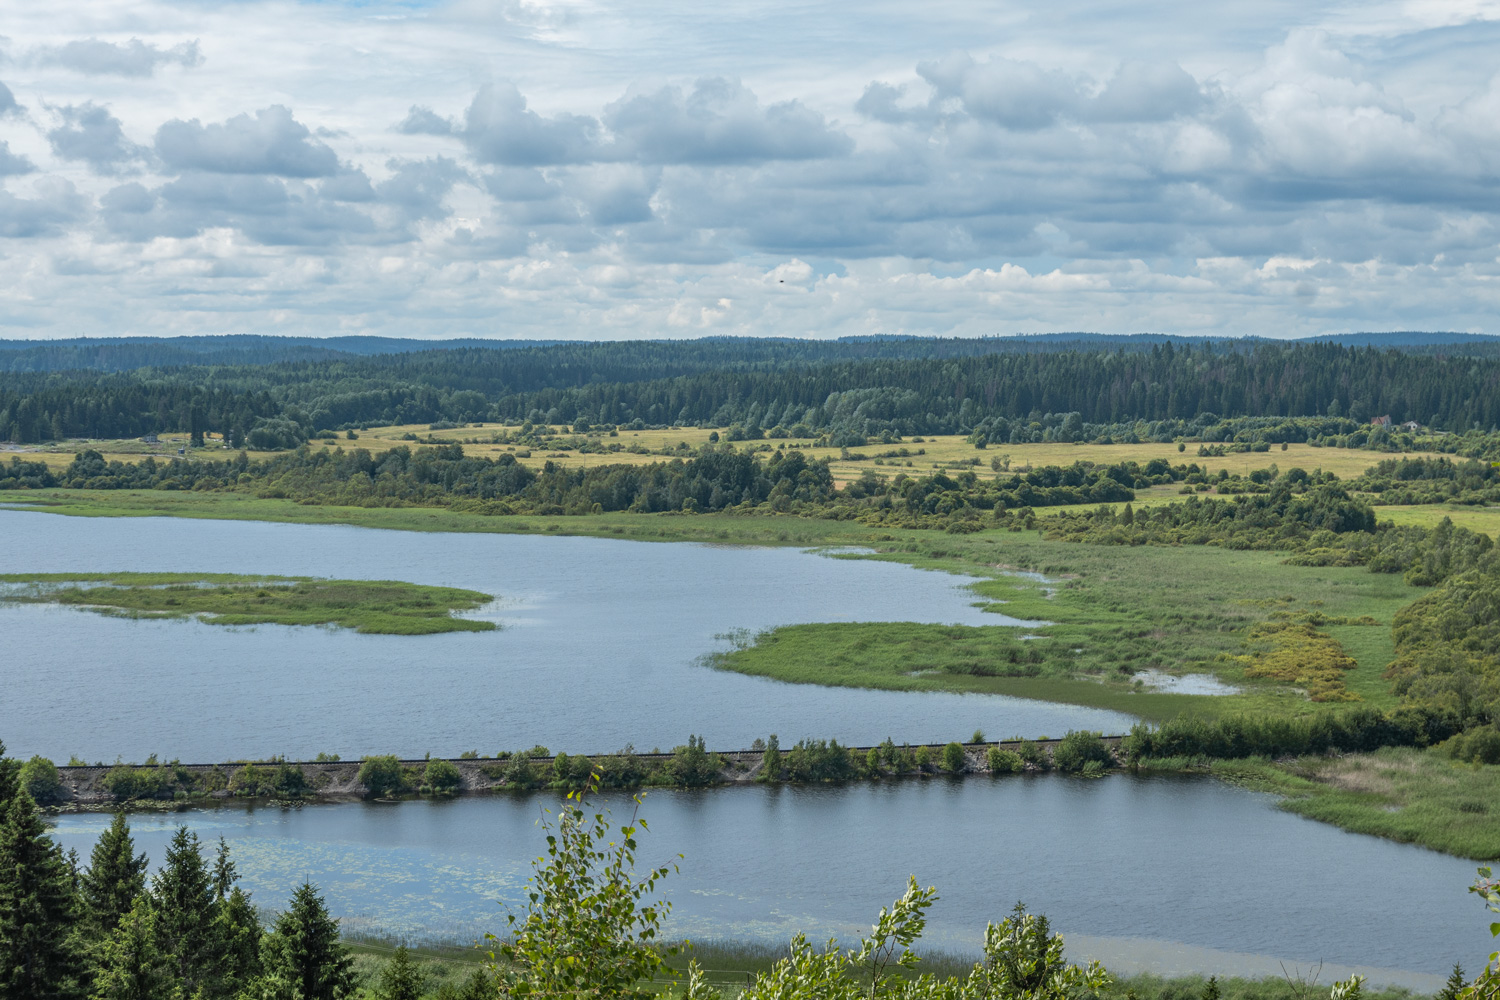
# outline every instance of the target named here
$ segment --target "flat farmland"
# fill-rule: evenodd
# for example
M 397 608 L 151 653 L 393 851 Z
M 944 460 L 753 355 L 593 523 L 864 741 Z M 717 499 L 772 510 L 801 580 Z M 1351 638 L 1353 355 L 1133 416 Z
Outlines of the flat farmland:
M 978 450 L 960 434 L 911 438 L 892 444 L 874 443 L 854 448 L 818 447 L 812 438 L 790 438 L 735 442 L 735 447 L 767 455 L 779 449 L 798 449 L 811 459 L 829 459 L 834 478 L 842 485 L 869 470 L 881 475 L 971 471 L 981 478 L 1051 465 L 1066 466 L 1081 461 L 1105 464 L 1162 459 L 1174 464 L 1190 462 L 1215 473 L 1222 469 L 1238 476 L 1274 464 L 1281 468 L 1324 469 L 1346 479 L 1355 477 L 1392 454 L 1294 444 L 1264 452 L 1247 452 L 1199 457 L 1197 443 L 1188 443 L 1181 452 L 1176 443 L 1094 444 L 1049 443 L 997 445 Z M 565 427 L 554 427 L 541 444 L 518 444 L 505 439 L 519 436 L 519 427 L 491 423 L 436 430 L 422 424 L 379 426 L 356 432 L 358 438 L 316 439 L 308 443 L 314 448 L 364 448 L 376 454 L 401 446 L 417 448 L 433 443 L 460 443 L 468 455 L 496 458 L 507 453 L 529 467 L 539 469 L 549 461 L 566 469 L 618 464 L 641 465 L 690 455 L 722 431 L 695 427 L 573 434 Z M 137 462 L 148 456 L 170 461 L 187 445 L 187 435 L 164 435 L 157 446 L 134 440 L 77 440 L 0 452 L 0 462 L 12 455 L 45 463 L 56 472 L 66 467 L 76 452 L 90 447 L 110 461 Z M 187 450 L 190 457 L 213 461 L 234 454 L 213 438 L 205 448 Z M 1150 504 L 1177 499 L 1177 487 L 1144 491 L 1141 500 Z M 610 450 L 581 452 L 574 445 L 586 441 Z M 252 461 L 272 457 L 276 452 L 248 451 Z

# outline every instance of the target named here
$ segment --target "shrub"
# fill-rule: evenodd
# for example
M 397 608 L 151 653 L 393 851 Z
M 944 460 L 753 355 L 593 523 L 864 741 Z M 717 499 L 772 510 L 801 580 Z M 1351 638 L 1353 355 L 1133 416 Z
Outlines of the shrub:
M 538 787 L 541 781 L 537 768 L 532 764 L 528 755 L 524 753 L 519 753 L 510 757 L 504 772 L 503 779 L 505 783 L 515 788 L 526 789 Z
M 1069 731 L 1053 751 L 1054 765 L 1065 771 L 1082 772 L 1090 762 L 1099 764 L 1096 772 L 1112 763 L 1111 756 L 1099 733 L 1084 731 Z
M 1046 753 L 1035 741 L 1025 740 L 1019 746 L 1017 752 L 1025 763 L 1044 769 L 1048 767 L 1050 763 Z
M 644 782 L 648 769 L 629 747 L 620 752 L 603 756 L 594 764 L 600 776 L 600 787 L 636 787 Z
M 1445 742 L 1442 747 L 1453 759 L 1482 764 L 1500 764 L 1500 731 L 1491 726 L 1477 728 L 1456 736 Z
M 423 786 L 429 793 L 441 795 L 451 795 L 456 793 L 461 785 L 461 775 L 458 768 L 449 761 L 441 759 L 429 759 L 424 774 Z
M 367 790 L 370 796 L 378 798 L 399 792 L 405 787 L 405 775 L 397 758 L 393 755 L 380 755 L 364 758 L 358 773 L 358 780 Z
M 915 754 L 915 765 L 920 770 L 924 770 L 931 764 L 931 749 L 924 745 L 917 748 Z
M 286 798 L 299 798 L 308 794 L 310 790 L 302 767 L 287 763 L 280 763 L 276 769 L 274 780 L 274 793 L 277 797 Z
M 152 798 L 170 794 L 174 786 L 173 773 L 163 767 L 135 767 L 118 763 L 108 771 L 100 783 L 116 802 L 142 798 Z
M 704 738 L 690 734 L 688 744 L 674 748 L 673 755 L 663 768 L 664 776 L 674 784 L 692 787 L 717 783 L 723 766 L 718 755 L 707 753 Z
M 801 740 L 784 756 L 784 768 L 788 780 L 803 782 L 848 780 L 856 775 L 856 765 L 849 751 L 838 744 L 837 740 Z
M 246 797 L 261 797 L 271 795 L 275 789 L 276 782 L 274 773 L 269 767 L 247 763 L 229 778 L 228 788 L 232 795 Z
M 1009 773 L 1015 773 L 1023 771 L 1026 763 L 1019 753 L 997 747 L 991 747 L 987 753 L 987 767 L 992 774 Z
M 1296 718 L 1242 715 L 1224 716 L 1212 721 L 1183 716 L 1166 722 L 1156 729 L 1138 723 L 1121 745 L 1127 760 L 1135 761 L 1147 757 L 1179 757 L 1202 756 L 1225 759 L 1259 756 L 1276 757 L 1325 753 L 1329 751 L 1364 752 L 1386 746 L 1426 746 L 1443 741 L 1457 731 L 1456 718 L 1447 711 L 1405 705 L 1389 714 L 1366 708 L 1323 713 Z
M 951 742 L 943 748 L 943 768 L 952 773 L 961 773 L 967 768 L 967 758 L 962 745 L 956 742 Z
M 301 767 L 283 762 L 278 762 L 275 767 L 263 764 L 247 763 L 229 777 L 225 786 L 234 796 L 255 797 L 301 798 L 311 790 Z
M 779 746 L 779 740 L 776 734 L 771 734 L 767 741 L 763 755 L 762 770 L 759 779 L 763 781 L 774 781 L 780 779 L 782 771 L 782 762 L 783 758 Z
M 62 782 L 57 768 L 49 759 L 38 756 L 34 756 L 21 767 L 19 776 L 21 784 L 26 787 L 34 801 L 44 804 L 51 802 L 60 797 L 62 790 Z

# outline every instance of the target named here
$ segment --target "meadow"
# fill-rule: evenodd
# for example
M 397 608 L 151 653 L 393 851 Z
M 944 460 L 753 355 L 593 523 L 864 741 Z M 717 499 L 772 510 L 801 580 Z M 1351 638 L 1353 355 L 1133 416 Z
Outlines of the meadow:
M 1196 443 L 1188 443 L 1180 452 L 1176 443 L 1105 444 L 1060 442 L 996 445 L 978 449 L 963 435 L 937 435 L 849 449 L 817 445 L 818 438 L 791 438 L 735 442 L 736 449 L 766 453 L 780 449 L 797 449 L 810 459 L 828 460 L 835 480 L 842 485 L 869 471 L 888 476 L 929 474 L 935 471 L 972 471 L 981 478 L 1048 466 L 1067 466 L 1079 461 L 1107 465 L 1131 460 L 1143 465 L 1157 458 L 1176 464 L 1193 462 L 1215 474 L 1221 469 L 1238 476 L 1274 463 L 1283 468 L 1323 469 L 1346 479 L 1356 477 L 1390 455 L 1380 452 L 1292 443 L 1268 452 L 1239 452 L 1199 457 Z M 595 430 L 576 436 L 565 426 L 537 428 L 547 434 L 538 445 L 513 443 L 521 428 L 493 423 L 433 430 L 424 424 L 378 426 L 354 432 L 358 437 L 316 438 L 307 444 L 312 449 L 363 448 L 373 453 L 431 443 L 461 443 L 467 455 L 495 458 L 508 453 L 526 466 L 540 470 L 548 461 L 563 468 L 585 468 L 606 465 L 642 465 L 691 454 L 723 432 L 695 427 L 638 430 Z M 54 472 L 64 469 L 78 451 L 93 447 L 108 461 L 136 462 L 149 455 L 162 459 L 176 458 L 180 448 L 192 456 L 219 460 L 227 454 L 220 440 L 211 438 L 203 449 L 189 449 L 187 435 L 164 434 L 155 446 L 137 440 L 69 441 L 5 451 L 0 460 L 13 454 L 47 464 Z M 249 450 L 251 460 L 267 459 L 277 453 Z M 578 451 L 578 441 L 591 442 L 602 450 Z M 1162 490 L 1161 499 L 1175 499 L 1176 490 Z
M 1213 761 L 1209 770 L 1221 778 L 1280 795 L 1283 809 L 1351 831 L 1424 846 L 1449 854 L 1481 860 L 1500 858 L 1500 825 L 1495 820 L 1500 801 L 1500 767 L 1452 761 L 1437 749 L 1386 748 L 1372 753 L 1334 757 L 1301 757 L 1293 761 L 1271 762 L 1261 760 Z M 1148 766 L 1171 770 L 1193 767 L 1191 761 L 1157 761 Z
M 453 612 L 472 610 L 492 601 L 492 596 L 473 591 L 392 581 L 362 581 L 210 574 L 125 572 L 109 573 L 0 574 L 0 599 L 19 603 L 62 604 L 106 614 L 136 618 L 196 618 L 209 624 L 232 626 L 265 624 L 335 626 L 372 634 L 421 635 L 458 631 L 491 631 L 495 623 L 455 617 Z
M 772 630 L 713 659 L 715 667 L 787 681 L 902 690 L 972 691 L 1041 698 L 1122 710 L 1151 719 L 1169 718 L 1185 711 L 1207 715 L 1252 711 L 1299 715 L 1318 707 L 1304 696 L 1304 684 L 1251 676 L 1256 645 L 1246 634 L 1257 623 L 1309 617 L 1352 623 L 1338 626 L 1354 665 L 1339 675 L 1346 698 L 1384 709 L 1396 704 L 1381 674 L 1393 656 L 1389 616 L 1425 592 L 1388 575 L 1373 574 L 1361 568 L 1291 567 L 1280 554 L 1199 547 L 1110 547 L 1062 543 L 1026 533 L 992 532 L 933 540 L 919 537 L 876 557 L 985 577 L 973 587 L 987 610 L 1042 624 L 1031 628 L 938 626 L 909 623 L 796 625 Z M 1156 693 L 1132 675 L 1140 671 L 1210 675 L 1240 691 L 1229 696 Z M 1011 569 L 1039 571 L 1054 582 L 1044 583 L 1008 574 Z

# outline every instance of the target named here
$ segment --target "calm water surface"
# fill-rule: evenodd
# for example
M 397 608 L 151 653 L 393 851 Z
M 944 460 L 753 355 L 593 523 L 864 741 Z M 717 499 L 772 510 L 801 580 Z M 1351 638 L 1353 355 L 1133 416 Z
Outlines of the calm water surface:
M 1464 889 L 1475 873 L 1471 862 L 1342 831 L 1277 811 L 1266 797 L 1206 779 L 1117 776 L 1094 781 L 1059 777 L 919 781 L 835 788 L 737 787 L 704 792 L 652 791 L 641 812 L 651 823 L 638 858 L 644 867 L 685 855 L 664 885 L 675 904 L 672 931 L 695 937 L 759 938 L 779 942 L 801 929 L 813 940 L 865 931 L 879 909 L 902 891 L 907 872 L 940 890 L 925 939 L 929 946 L 976 950 L 986 921 L 1000 919 L 1021 899 L 1069 936 L 1071 958 L 1099 957 L 1115 968 L 1273 975 L 1326 962 L 1321 983 L 1356 966 L 1378 978 L 1433 990 L 1456 959 L 1471 967 L 1492 949 L 1485 912 Z M 186 822 L 205 839 L 227 836 L 247 887 L 261 905 L 278 906 L 305 875 L 317 883 L 351 928 L 461 939 L 502 927 L 503 905 L 517 905 L 532 859 L 544 850 L 537 817 L 556 800 L 534 796 L 465 799 L 446 803 L 354 804 L 247 810 L 236 808 L 131 818 L 139 844 L 157 861 L 176 822 Z M 109 819 L 105 815 L 61 816 L 58 837 L 85 855 Z M 630 814 L 628 797 L 610 798 L 616 817 Z
M 277 626 L 232 629 L 189 621 L 128 621 L 62 607 L 0 605 L 0 681 L 7 692 L 0 735 L 13 754 L 96 760 L 143 759 L 222 760 L 336 752 L 347 758 L 373 753 L 455 755 L 466 748 L 488 753 L 534 745 L 587 753 L 674 746 L 697 732 L 713 747 L 742 747 L 775 731 L 785 746 L 806 735 L 869 745 L 890 736 L 913 743 L 967 738 L 977 727 L 993 737 L 1055 735 L 1080 727 L 1121 733 L 1134 721 L 1119 713 L 993 696 L 895 693 L 797 686 L 714 671 L 696 663 L 705 654 L 726 647 L 722 634 L 804 622 L 901 621 L 997 625 L 1014 620 L 976 610 L 965 578 L 889 563 L 831 558 L 798 550 L 521 535 L 416 533 L 347 527 L 159 518 L 82 518 L 0 509 L 0 572 L 189 571 L 390 579 L 476 589 L 501 598 L 481 614 L 504 624 L 502 631 L 418 637 L 366 636 L 343 630 Z

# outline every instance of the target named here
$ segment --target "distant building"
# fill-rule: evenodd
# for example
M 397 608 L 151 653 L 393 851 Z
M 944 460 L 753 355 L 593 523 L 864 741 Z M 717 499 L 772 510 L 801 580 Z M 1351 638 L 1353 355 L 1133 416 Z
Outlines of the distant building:
M 149 433 L 141 438 L 141 442 L 149 444 L 159 444 L 159 437 L 154 433 Z
M 1376 417 L 1371 419 L 1370 424 L 1374 427 L 1390 428 L 1392 422 L 1390 415 Z
M 1400 424 L 1401 429 L 1414 433 L 1423 430 L 1423 426 L 1414 420 L 1411 420 Z

